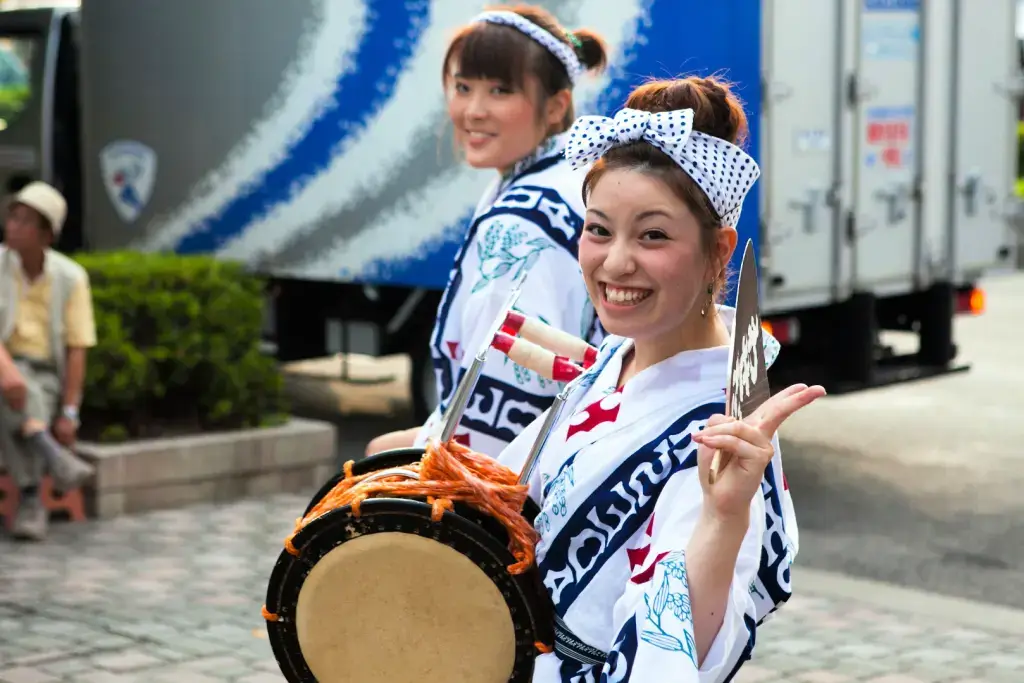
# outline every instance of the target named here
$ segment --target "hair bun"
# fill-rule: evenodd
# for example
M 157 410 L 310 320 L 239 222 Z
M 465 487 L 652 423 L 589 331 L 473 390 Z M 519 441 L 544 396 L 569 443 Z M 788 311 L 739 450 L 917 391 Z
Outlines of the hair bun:
M 689 109 L 694 111 L 693 129 L 738 145 L 744 143 L 748 130 L 748 122 L 740 99 L 732 92 L 730 84 L 723 80 L 713 76 L 704 78 L 695 77 L 667 80 L 655 80 L 642 85 L 632 92 L 626 103 L 626 107 L 645 111 L 656 112 Z
M 577 29 L 569 34 L 574 45 L 577 56 L 587 71 L 602 71 L 607 64 L 607 50 L 604 40 L 596 33 L 588 29 Z

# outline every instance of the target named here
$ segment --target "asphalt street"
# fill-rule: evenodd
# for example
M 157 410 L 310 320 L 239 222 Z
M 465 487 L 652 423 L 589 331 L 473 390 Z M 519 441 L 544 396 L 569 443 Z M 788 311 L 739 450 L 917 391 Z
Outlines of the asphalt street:
M 985 283 L 989 310 L 980 317 L 959 319 L 955 333 L 962 360 L 971 366 L 967 372 L 829 398 L 793 417 L 783 428 L 784 462 L 802 527 L 799 564 L 1002 605 L 1024 607 L 1024 398 L 1024 361 L 1019 342 L 1024 334 L 1024 276 L 1013 274 Z
M 218 505 L 202 505 L 75 524 L 56 524 L 47 544 L 15 544 L 0 533 L 0 683 L 284 683 L 261 612 L 272 567 L 282 550 L 282 541 L 312 493 L 264 496 Z M 795 570 L 796 595 L 780 612 L 758 629 L 753 660 L 744 666 L 734 683 L 1020 683 L 1024 678 L 1024 659 L 1019 645 L 1024 634 L 1024 612 L 968 603 L 805 569 Z M 387 642 L 378 656 L 401 657 L 409 651 L 409 643 Z
M 793 600 L 759 631 L 754 659 L 737 678 L 738 683 L 1019 683 L 1024 680 L 1024 613 L 1006 606 L 1024 606 L 1024 501 L 1024 455 L 1018 447 L 1024 434 L 1019 390 L 1024 374 L 1015 346 L 1024 317 L 1024 276 L 990 283 L 990 312 L 983 317 L 961 321 L 958 332 L 971 372 L 822 400 L 784 426 L 784 458 L 802 529 Z M 258 497 L 222 505 L 202 505 L 78 524 L 56 524 L 47 544 L 15 544 L 0 534 L 0 683 L 279 683 L 284 679 L 272 654 L 261 610 L 270 571 L 296 515 L 310 498 L 309 493 Z M 382 386 L 361 388 L 362 413 L 357 409 L 352 384 L 335 388 L 349 397 L 335 409 L 349 413 L 342 423 L 342 458 L 361 457 L 367 439 L 388 428 L 409 426 L 409 416 L 368 417 L 368 406 L 380 413 L 401 402 Z M 395 376 L 392 389 L 401 386 L 402 363 L 360 369 L 368 376 Z M 864 576 L 933 592 L 912 591 L 866 580 Z M 988 601 L 979 604 L 940 596 L 936 592 Z
M 957 320 L 956 335 L 961 361 L 971 365 L 966 372 L 823 399 L 788 421 L 782 431 L 785 466 L 801 525 L 799 565 L 961 597 L 1024 608 L 1024 396 L 1024 359 L 1019 342 L 1024 336 L 1024 275 L 1014 274 L 986 282 L 987 310 L 982 316 Z M 407 415 L 388 418 L 348 417 L 340 425 L 342 458 L 361 457 L 366 441 L 380 432 L 411 425 Z M 892 339 L 901 349 L 911 342 L 896 335 Z

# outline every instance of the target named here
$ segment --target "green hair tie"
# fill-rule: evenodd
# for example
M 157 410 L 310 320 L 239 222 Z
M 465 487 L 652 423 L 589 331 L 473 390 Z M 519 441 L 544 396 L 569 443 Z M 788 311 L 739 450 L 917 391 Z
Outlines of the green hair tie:
M 569 31 L 566 31 L 566 36 L 570 42 L 576 50 L 580 50 L 582 47 L 582 41 L 573 33 Z

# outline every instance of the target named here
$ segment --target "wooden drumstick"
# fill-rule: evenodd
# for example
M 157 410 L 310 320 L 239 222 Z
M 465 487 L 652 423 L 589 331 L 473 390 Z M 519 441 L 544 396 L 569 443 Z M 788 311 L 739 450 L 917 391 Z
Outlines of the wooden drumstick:
M 512 336 L 518 335 L 522 339 L 532 342 L 559 355 L 581 364 L 584 369 L 590 368 L 597 359 L 597 349 L 585 341 L 557 328 L 551 326 L 535 318 L 526 316 L 518 311 L 510 310 L 505 319 L 502 330 Z
M 719 449 L 716 449 L 713 454 L 709 472 L 709 483 L 714 484 L 718 479 L 720 473 L 729 463 L 731 459 L 730 454 L 726 453 Z M 725 415 L 728 417 L 733 417 L 735 412 L 739 410 L 739 406 L 733 407 L 733 393 L 730 389 L 727 393 Z
M 721 450 L 716 450 L 713 455 L 709 473 L 709 483 L 713 484 L 717 481 L 719 473 L 729 462 L 728 455 L 723 453 Z
M 502 352 L 518 365 L 522 367 L 533 371 L 546 378 L 559 382 L 567 382 L 573 380 L 583 372 L 583 368 L 575 364 L 570 360 L 523 338 L 514 336 L 500 330 L 495 336 L 492 342 L 492 347 Z

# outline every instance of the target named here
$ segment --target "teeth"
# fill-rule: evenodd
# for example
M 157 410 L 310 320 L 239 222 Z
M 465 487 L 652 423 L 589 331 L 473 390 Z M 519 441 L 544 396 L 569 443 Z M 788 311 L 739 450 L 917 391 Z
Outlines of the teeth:
M 621 289 L 606 285 L 605 290 L 605 297 L 610 303 L 627 304 L 637 303 L 650 296 L 650 291 L 645 290 L 625 289 Z

